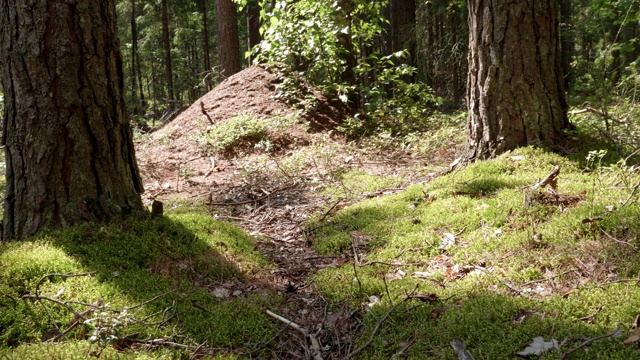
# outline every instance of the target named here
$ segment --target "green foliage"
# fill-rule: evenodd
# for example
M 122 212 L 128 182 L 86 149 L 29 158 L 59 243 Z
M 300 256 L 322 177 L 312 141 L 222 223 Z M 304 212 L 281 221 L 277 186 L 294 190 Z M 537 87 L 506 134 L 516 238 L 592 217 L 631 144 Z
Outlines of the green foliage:
M 336 2 L 322 2 L 303 0 L 294 2 L 278 1 L 272 9 L 267 2 L 263 2 L 263 41 L 254 51 L 257 61 L 279 69 L 284 79 L 279 87 L 282 96 L 299 105 L 308 106 L 309 91 L 303 78 L 311 85 L 329 94 L 336 94 L 344 102 L 352 102 L 352 106 L 361 107 L 363 123 L 352 130 L 352 134 L 369 133 L 385 129 L 398 133 L 406 133 L 421 126 L 420 121 L 437 102 L 427 86 L 410 80 L 415 74 L 415 69 L 402 61 L 408 54 L 403 51 L 385 56 L 378 50 L 380 39 L 384 34 L 385 19 L 382 12 L 387 2 L 353 1 L 353 9 L 344 9 Z
M 224 123 L 216 125 L 202 133 L 198 139 L 200 146 L 207 152 L 233 152 L 251 147 L 266 152 L 273 152 L 276 148 L 276 143 L 280 138 L 284 137 L 287 132 L 296 122 L 296 117 L 282 117 L 278 116 L 271 118 L 259 118 L 251 114 L 244 114 L 228 119 Z

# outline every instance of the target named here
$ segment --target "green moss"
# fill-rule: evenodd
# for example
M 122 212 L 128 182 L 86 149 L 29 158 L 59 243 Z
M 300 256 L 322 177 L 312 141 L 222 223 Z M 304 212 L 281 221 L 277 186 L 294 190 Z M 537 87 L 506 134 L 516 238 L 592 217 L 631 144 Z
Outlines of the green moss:
M 601 164 L 595 172 L 584 173 L 581 164 L 539 149 L 524 147 L 493 160 L 473 164 L 424 185 L 414 185 L 396 195 L 370 199 L 344 209 L 311 228 L 315 247 L 321 251 L 352 256 L 353 231 L 369 234 L 372 239 L 361 255 L 369 265 L 354 268 L 351 263 L 321 271 L 315 278 L 317 285 L 328 298 L 362 307 L 373 294 L 381 299 L 364 319 L 366 330 L 360 339 L 366 339 L 383 314 L 413 290 L 436 294 L 441 301 L 422 303 L 415 300 L 395 310 L 362 358 L 391 358 L 402 343 L 415 335 L 417 340 L 409 351 L 409 358 L 457 359 L 449 343 L 450 339 L 461 338 L 476 358 L 513 359 L 537 336 L 567 341 L 560 351 L 545 353 L 545 359 L 559 359 L 563 352 L 581 343 L 580 337 L 593 337 L 611 332 L 620 323 L 630 325 L 637 314 L 640 292 L 634 283 L 598 285 L 617 278 L 635 278 L 640 270 L 634 248 L 638 243 L 640 206 L 633 199 L 620 208 L 640 179 L 627 169 Z M 573 202 L 563 205 L 553 201 L 529 204 L 525 200 L 528 187 L 546 176 L 557 165 L 561 166 L 557 193 L 576 197 Z M 622 345 L 621 338 L 596 342 L 588 352 L 581 349 L 574 357 L 584 359 L 626 359 L 640 356 L 635 348 Z M 593 313 L 602 305 L 606 306 L 590 322 L 577 320 Z M 522 321 L 515 321 L 519 314 L 527 314 Z M 405 274 L 398 277 L 398 268 Z M 623 326 L 623 337 L 628 328 Z
M 91 224 L 45 234 L 20 242 L 0 244 L 0 289 L 3 295 L 0 301 L 0 347 L 12 347 L 29 342 L 37 342 L 54 324 L 64 329 L 74 315 L 50 300 L 34 301 L 20 298 L 25 294 L 34 294 L 39 283 L 39 294 L 63 301 L 71 301 L 70 305 L 81 312 L 87 308 L 79 303 L 95 303 L 99 298 L 107 309 L 122 310 L 129 307 L 127 318 L 133 321 L 127 325 L 114 327 L 120 336 L 131 335 L 143 339 L 175 335 L 186 336 L 208 346 L 232 349 L 258 343 L 274 334 L 275 328 L 264 312 L 264 307 L 280 301 L 275 295 L 260 289 L 246 293 L 242 282 L 256 272 L 270 265 L 255 249 L 252 239 L 236 227 L 197 213 L 184 213 L 154 219 L 110 225 Z M 48 345 L 21 346 L 14 352 L 4 352 L 8 358 L 32 358 L 38 352 L 51 354 L 50 358 L 85 358 L 90 345 L 74 342 L 56 348 Z M 175 358 L 180 351 L 162 351 L 155 353 L 136 352 L 128 355 L 106 351 L 102 358 Z M 224 284 L 235 284 L 242 293 L 239 297 L 220 298 L 212 295 L 210 291 Z M 67 337 L 84 339 L 95 331 L 90 325 L 81 325 L 69 333 Z M 78 274 L 92 272 L 85 276 L 68 277 L 52 274 Z M 107 320 L 115 317 L 117 313 L 106 312 Z

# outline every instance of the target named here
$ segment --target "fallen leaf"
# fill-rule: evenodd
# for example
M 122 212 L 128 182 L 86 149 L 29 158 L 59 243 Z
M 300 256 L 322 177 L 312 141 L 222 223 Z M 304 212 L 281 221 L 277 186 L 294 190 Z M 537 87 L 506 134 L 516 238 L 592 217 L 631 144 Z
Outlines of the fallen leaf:
M 442 236 L 441 241 L 440 248 L 445 250 L 449 248 L 454 245 L 455 245 L 455 241 L 456 239 L 454 234 L 450 233 L 443 233 L 443 238 Z
M 539 356 L 544 353 L 552 349 L 558 349 L 560 345 L 556 339 L 551 339 L 551 341 L 545 341 L 543 337 L 535 337 L 531 343 L 522 351 L 518 352 L 518 355 L 523 356 Z
M 390 358 L 393 360 L 397 359 L 404 358 L 407 356 L 407 352 L 415 343 L 417 339 L 417 337 L 415 333 L 408 339 L 409 340 L 402 342 L 400 345 L 400 349 Z
M 625 340 L 624 339 L 623 344 L 628 345 L 630 345 L 636 343 L 640 340 L 640 329 L 635 329 L 635 330 L 631 332 L 629 337 Z
M 475 359 L 471 354 L 470 352 L 466 350 L 465 345 L 463 341 L 459 339 L 454 339 L 450 341 L 451 345 L 456 352 L 458 356 L 459 360 L 475 360 Z
M 426 279 L 432 276 L 433 274 L 433 272 L 429 272 L 417 271 L 412 274 L 413 278 L 414 277 L 422 279 Z
M 385 275 L 386 279 L 390 281 L 396 281 L 404 278 L 405 276 L 406 278 L 406 273 L 403 271 L 399 269 L 400 270 L 390 272 Z
M 417 293 L 409 296 L 409 298 L 416 299 L 417 299 L 424 302 L 434 302 L 438 300 L 439 300 L 437 294 L 433 293 Z
M 582 220 L 582 223 L 592 223 L 594 222 L 604 220 L 600 217 L 595 217 L 591 218 L 586 218 Z
M 444 309 L 440 308 L 434 308 L 430 313 L 431 318 L 436 319 L 444 312 Z
M 369 301 L 369 302 L 365 304 L 369 307 L 373 307 L 375 305 L 380 303 L 380 298 L 374 295 L 368 297 Z
M 223 287 L 218 287 L 211 291 L 211 293 L 212 295 L 219 298 L 228 298 L 230 295 L 230 291 L 227 289 Z

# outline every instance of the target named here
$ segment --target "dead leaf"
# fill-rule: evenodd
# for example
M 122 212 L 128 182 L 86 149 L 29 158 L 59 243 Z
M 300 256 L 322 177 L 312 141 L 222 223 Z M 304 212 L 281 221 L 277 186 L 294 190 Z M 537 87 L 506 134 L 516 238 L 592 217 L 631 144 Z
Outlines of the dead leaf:
M 417 299 L 424 302 L 434 302 L 439 300 L 439 297 L 434 293 L 417 293 L 409 296 L 409 298 L 413 299 Z
M 400 349 L 391 357 L 392 360 L 397 359 L 403 358 L 407 356 L 407 352 L 415 343 L 417 339 L 417 335 L 414 333 L 409 339 L 401 343 Z
M 591 218 L 586 218 L 582 220 L 582 223 L 592 223 L 594 222 L 604 220 L 600 217 L 595 217 Z
M 212 295 L 218 298 L 228 298 L 230 295 L 230 291 L 227 289 L 223 287 L 218 287 L 211 291 L 211 293 Z
M 404 278 L 405 276 L 406 278 L 406 273 L 403 271 L 399 269 L 397 271 L 393 271 L 386 274 L 385 276 L 387 280 L 392 281 L 396 281 Z
M 463 341 L 459 339 L 454 339 L 450 341 L 451 345 L 456 352 L 458 356 L 459 360 L 475 360 L 475 359 L 470 352 L 466 350 L 465 345 Z
M 625 340 L 624 339 L 623 344 L 628 345 L 630 345 L 638 342 L 639 340 L 640 342 L 640 329 L 635 329 L 635 330 L 631 332 L 629 337 Z
M 535 337 L 531 343 L 522 351 L 518 352 L 518 355 L 523 356 L 539 356 L 548 351 L 552 349 L 559 349 L 560 345 L 556 339 L 551 339 L 551 341 L 545 341 L 543 337 Z
M 445 250 L 449 248 L 454 245 L 455 245 L 456 238 L 454 234 L 450 233 L 443 233 L 443 238 L 442 236 L 441 241 L 440 248 Z
M 442 308 L 434 308 L 430 313 L 431 318 L 435 319 L 439 318 L 439 317 L 444 311 L 444 309 Z
M 373 307 L 375 305 L 380 303 L 381 302 L 380 298 L 374 295 L 368 297 L 369 301 L 368 303 L 364 303 L 369 307 Z

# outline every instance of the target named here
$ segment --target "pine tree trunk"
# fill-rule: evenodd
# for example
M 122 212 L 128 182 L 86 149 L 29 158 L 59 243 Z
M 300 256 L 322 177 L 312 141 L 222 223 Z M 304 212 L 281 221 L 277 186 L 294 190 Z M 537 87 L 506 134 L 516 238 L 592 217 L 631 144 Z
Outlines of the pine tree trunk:
M 10 0 L 0 0 L 0 55 L 7 116 L 3 131 L 6 159 L 6 192 L 3 223 L 3 239 L 22 238 L 45 228 L 62 228 L 90 221 L 104 221 L 121 218 L 129 214 L 141 214 L 145 211 L 139 195 L 143 190 L 134 153 L 131 129 L 125 113 L 123 70 L 116 28 L 115 0 L 75 0 L 71 6 L 68 2 Z
M 260 19 L 260 11 L 261 9 L 258 1 L 250 1 L 247 5 L 247 10 L 246 16 L 247 20 L 248 40 L 248 51 L 250 51 L 257 45 L 262 41 L 262 36 L 260 33 L 260 28 L 261 24 Z M 255 56 L 251 56 L 248 60 L 250 66 L 253 62 Z
M 210 43 L 210 36 L 208 22 L 208 10 L 206 5 L 208 0 L 202 1 L 203 21 L 203 41 L 204 63 L 205 83 L 207 87 L 206 92 L 210 91 L 212 87 L 212 83 L 210 73 L 212 70 L 210 55 L 211 50 Z
M 469 1 L 469 48 L 467 150 L 466 157 L 473 160 L 491 157 L 520 146 L 533 145 L 554 146 L 562 141 L 564 129 L 568 127 L 567 111 L 560 60 L 560 50 L 557 14 L 557 4 L 555 0 L 517 0 L 506 3 L 495 0 Z
M 138 115 L 140 111 L 140 107 L 137 94 L 137 69 L 136 71 L 137 63 L 136 59 L 137 57 L 137 30 L 136 15 L 137 17 L 136 8 L 136 4 L 135 0 L 131 0 L 131 12 L 130 23 L 132 36 L 131 59 L 131 79 L 132 83 L 131 87 L 132 95 L 133 111 L 134 115 Z
M 216 8 L 217 25 L 218 43 L 218 55 L 220 66 L 220 81 L 225 79 L 241 70 L 239 40 L 237 18 L 237 11 L 235 3 L 231 0 L 215 0 Z
M 175 101 L 173 81 L 173 71 L 171 59 L 171 47 L 169 29 L 168 9 L 167 0 L 162 0 L 161 3 L 162 30 L 163 36 L 163 41 L 165 53 L 165 74 L 167 83 L 167 87 L 169 104 L 169 108 L 172 109 L 174 105 Z

